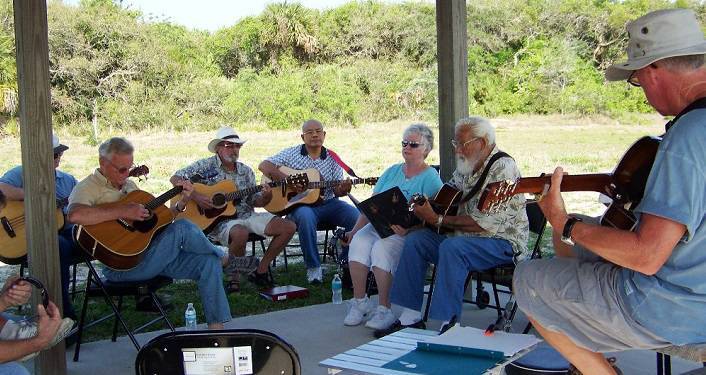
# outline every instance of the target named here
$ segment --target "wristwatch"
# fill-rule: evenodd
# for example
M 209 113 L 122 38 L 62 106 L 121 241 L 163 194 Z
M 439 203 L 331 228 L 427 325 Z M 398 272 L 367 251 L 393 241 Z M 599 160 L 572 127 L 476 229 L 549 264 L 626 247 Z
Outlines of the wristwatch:
M 571 246 L 576 245 L 574 241 L 571 237 L 571 233 L 576 223 L 582 221 L 582 219 L 575 217 L 569 217 L 564 226 L 561 237 L 561 241 L 566 244 Z

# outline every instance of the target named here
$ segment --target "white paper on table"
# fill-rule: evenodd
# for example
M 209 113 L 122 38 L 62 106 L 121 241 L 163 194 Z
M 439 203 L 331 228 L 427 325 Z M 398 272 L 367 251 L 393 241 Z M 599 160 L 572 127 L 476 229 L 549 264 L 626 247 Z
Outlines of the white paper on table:
M 542 341 L 533 335 L 525 334 L 514 334 L 501 331 L 495 331 L 491 336 L 484 336 L 484 330 L 471 327 L 462 327 L 457 324 L 443 334 L 425 341 L 428 344 L 446 345 L 456 347 L 480 349 L 502 352 L 507 357 L 511 357 L 520 351 L 530 347 Z

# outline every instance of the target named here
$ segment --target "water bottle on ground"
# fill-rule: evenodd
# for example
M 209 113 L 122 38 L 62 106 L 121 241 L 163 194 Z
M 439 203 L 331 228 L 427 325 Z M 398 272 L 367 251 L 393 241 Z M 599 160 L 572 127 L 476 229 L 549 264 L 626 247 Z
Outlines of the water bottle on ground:
M 335 274 L 331 284 L 332 294 L 332 300 L 333 304 L 342 304 L 342 282 L 340 277 L 338 273 L 336 274 Z
M 186 308 L 185 315 L 185 326 L 186 330 L 195 330 L 197 329 L 196 314 L 195 308 L 193 307 L 193 303 L 188 303 L 187 310 Z

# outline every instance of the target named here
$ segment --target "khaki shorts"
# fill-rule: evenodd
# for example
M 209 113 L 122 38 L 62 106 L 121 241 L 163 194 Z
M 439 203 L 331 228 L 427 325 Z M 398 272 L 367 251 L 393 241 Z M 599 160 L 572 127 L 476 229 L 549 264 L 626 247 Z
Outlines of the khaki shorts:
M 211 233 L 209 237 L 214 241 L 224 246 L 228 246 L 229 240 L 229 233 L 232 227 L 236 225 L 244 226 L 250 233 L 254 233 L 261 236 L 265 236 L 265 230 L 269 222 L 275 217 L 272 213 L 264 212 L 260 213 L 255 211 L 252 215 L 245 219 L 235 219 L 227 221 L 220 229 L 222 229 L 217 233 Z
M 665 340 L 648 331 L 630 317 L 617 291 L 620 267 L 606 261 L 585 249 L 574 247 L 576 258 L 558 257 L 550 259 L 538 259 L 521 262 L 516 266 L 513 278 L 513 289 L 520 309 L 537 321 L 541 325 L 551 331 L 563 333 L 579 346 L 594 352 L 621 351 L 631 349 L 653 349 L 672 345 Z

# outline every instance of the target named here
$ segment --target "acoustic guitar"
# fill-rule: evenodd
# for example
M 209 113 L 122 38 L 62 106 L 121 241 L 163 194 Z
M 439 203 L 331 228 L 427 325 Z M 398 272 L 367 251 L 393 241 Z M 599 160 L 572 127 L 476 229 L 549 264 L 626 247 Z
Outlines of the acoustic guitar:
M 7 264 L 20 264 L 24 261 L 27 254 L 27 248 L 24 201 L 20 201 L 8 200 L 6 206 L 1 212 L 0 221 L 2 228 L 0 232 L 0 261 Z M 68 199 L 57 200 L 56 208 L 54 215 L 59 231 L 65 224 L 65 219 L 63 209 L 68 204 Z
M 449 215 L 455 217 L 458 213 L 458 207 L 463 197 L 463 192 L 448 184 L 444 184 L 432 200 L 427 199 L 424 195 L 416 194 L 411 197 L 410 211 L 413 210 L 413 205 L 423 205 L 428 202 L 432 205 L 434 212 L 440 215 L 445 216 Z M 440 234 L 443 234 L 453 232 L 453 230 L 445 227 L 437 227 L 435 223 L 430 223 L 424 222 L 424 225 Z
M 264 207 L 267 211 L 276 215 L 283 215 L 300 205 L 311 205 L 319 202 L 321 198 L 321 190 L 327 188 L 336 186 L 348 180 L 343 180 L 321 181 L 320 172 L 315 169 L 297 170 L 282 166 L 278 169 L 289 176 L 299 174 L 303 174 L 306 178 L 300 178 L 299 186 L 306 189 L 300 193 L 296 192 L 294 184 L 289 184 L 283 185 L 278 189 L 273 190 L 273 196 L 271 201 Z M 377 183 L 378 177 L 371 177 L 367 178 L 354 178 L 350 180 L 353 185 L 361 184 L 374 185 Z M 271 182 L 267 177 L 263 177 L 263 182 Z
M 210 197 L 211 204 L 215 207 L 208 209 L 201 208 L 194 200 L 189 200 L 183 212 L 179 214 L 179 218 L 185 218 L 193 222 L 207 233 L 220 222 L 225 219 L 234 218 L 237 212 L 236 205 L 238 201 L 246 197 L 258 193 L 264 188 L 260 185 L 239 190 L 233 180 L 224 180 L 212 185 L 207 185 L 199 183 L 193 183 L 194 191 L 200 194 Z M 287 184 L 299 184 L 307 182 L 305 174 L 294 174 L 289 176 L 286 180 L 280 181 L 269 182 L 268 185 L 273 188 L 284 186 Z M 176 201 L 180 197 L 176 197 L 171 200 Z
M 25 259 L 27 252 L 24 201 L 7 201 L 7 207 L 1 211 L 0 222 L 2 229 L 0 232 L 0 261 L 7 264 L 21 264 Z M 58 231 L 62 229 L 66 223 L 63 209 L 68 203 L 68 198 L 57 199 L 56 210 L 54 214 L 57 224 Z M 147 166 L 142 165 L 132 169 L 128 175 L 132 177 L 138 177 L 148 174 L 149 170 Z
M 655 159 L 657 151 L 661 138 L 646 136 L 636 141 L 626 152 L 612 173 L 598 174 L 568 175 L 563 177 L 560 189 L 565 192 L 586 191 L 593 191 L 605 194 L 613 200 L 600 219 L 601 224 L 624 230 L 634 230 L 637 223 L 636 218 L 632 211 L 639 203 L 643 197 L 646 182 Z M 502 209 L 503 205 L 515 194 L 528 193 L 538 194 L 543 191 L 545 184 L 551 184 L 551 176 L 543 176 L 528 178 L 521 178 L 516 181 L 505 181 L 488 184 L 482 194 L 477 207 L 482 212 L 491 212 Z

